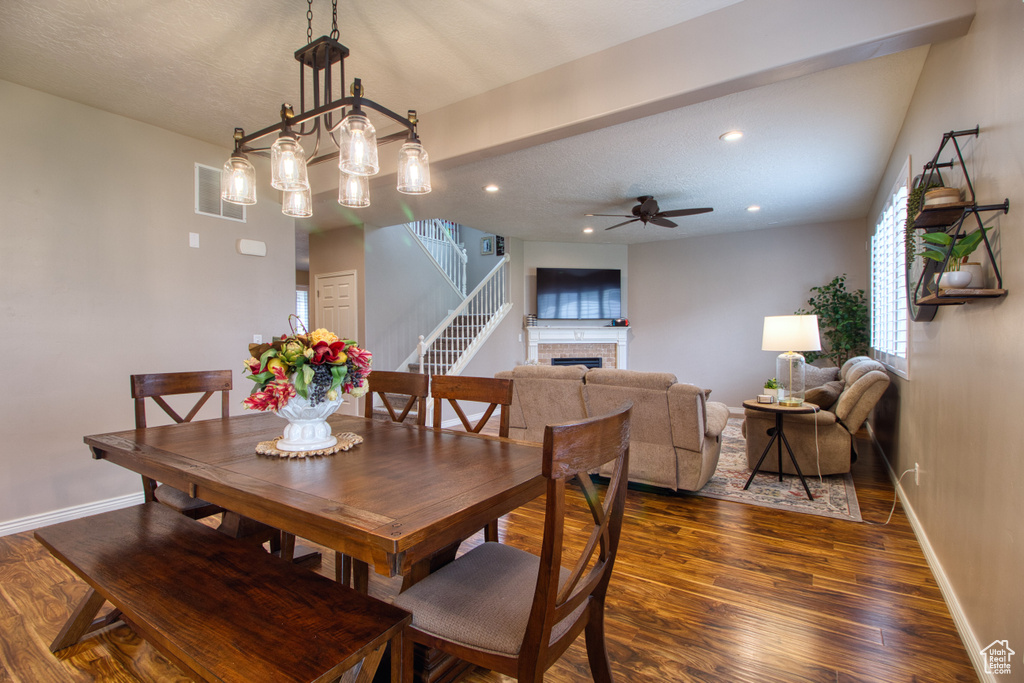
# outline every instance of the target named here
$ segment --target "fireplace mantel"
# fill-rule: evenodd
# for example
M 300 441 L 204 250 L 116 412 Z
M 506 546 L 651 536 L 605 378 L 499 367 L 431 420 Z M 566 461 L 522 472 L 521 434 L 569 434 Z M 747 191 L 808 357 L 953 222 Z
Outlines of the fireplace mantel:
M 629 327 L 543 327 L 533 326 L 526 327 L 527 351 L 527 362 L 538 363 L 540 345 L 591 344 L 614 344 L 616 348 L 616 362 L 615 367 L 619 369 L 627 369 Z

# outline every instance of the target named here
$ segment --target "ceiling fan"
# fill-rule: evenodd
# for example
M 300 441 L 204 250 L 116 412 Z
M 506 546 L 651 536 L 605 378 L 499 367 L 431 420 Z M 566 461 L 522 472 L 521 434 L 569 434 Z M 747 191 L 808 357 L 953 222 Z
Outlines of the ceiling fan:
M 660 212 L 657 201 L 651 196 L 642 196 L 637 198 L 638 204 L 632 208 L 632 216 L 613 214 L 584 214 L 588 216 L 624 217 L 631 219 L 605 229 L 610 230 L 633 222 L 640 221 L 645 225 L 649 222 L 662 227 L 673 228 L 678 224 L 667 218 L 694 215 L 713 211 L 713 208 L 693 208 Z

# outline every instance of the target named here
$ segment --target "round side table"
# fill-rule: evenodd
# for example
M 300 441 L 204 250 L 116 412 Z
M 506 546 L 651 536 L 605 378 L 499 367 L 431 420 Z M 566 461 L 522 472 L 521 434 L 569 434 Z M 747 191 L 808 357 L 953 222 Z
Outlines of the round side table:
M 742 489 L 746 490 L 750 485 L 768 454 L 773 444 L 777 445 L 779 481 L 783 481 L 782 462 L 782 445 L 785 444 L 786 449 L 809 499 L 814 500 L 811 493 L 783 429 L 783 417 L 787 414 L 809 414 L 819 412 L 820 408 L 815 404 L 805 402 L 799 406 L 787 406 L 776 403 L 760 403 L 755 400 L 745 400 L 742 405 L 748 409 L 775 414 L 775 428 L 768 430 L 771 437 L 746 483 Z

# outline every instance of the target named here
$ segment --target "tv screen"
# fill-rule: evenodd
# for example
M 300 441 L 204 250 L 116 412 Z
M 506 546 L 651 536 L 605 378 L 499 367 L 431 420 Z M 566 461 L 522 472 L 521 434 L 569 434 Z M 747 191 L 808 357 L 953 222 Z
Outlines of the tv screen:
M 620 270 L 610 269 L 537 268 L 537 317 L 541 319 L 566 319 L 571 320 L 594 319 L 612 319 L 621 317 L 621 297 Z

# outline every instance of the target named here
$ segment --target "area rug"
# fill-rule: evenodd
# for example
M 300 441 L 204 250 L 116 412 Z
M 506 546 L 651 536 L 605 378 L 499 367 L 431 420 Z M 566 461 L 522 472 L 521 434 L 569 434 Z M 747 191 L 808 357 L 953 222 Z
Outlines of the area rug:
M 746 491 L 742 489 L 750 473 L 746 458 L 745 441 L 741 431 L 741 419 L 731 417 L 723 433 L 723 445 L 716 473 L 696 495 L 814 515 L 857 521 L 862 521 L 852 477 L 849 473 L 842 475 L 829 475 L 819 478 L 817 474 L 804 473 L 814 499 L 809 501 L 798 477 L 794 475 L 784 475 L 783 481 L 779 482 L 777 473 L 759 473 Z M 768 457 L 776 457 L 774 453 Z

